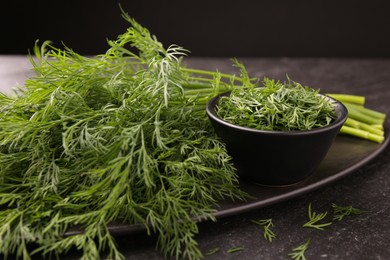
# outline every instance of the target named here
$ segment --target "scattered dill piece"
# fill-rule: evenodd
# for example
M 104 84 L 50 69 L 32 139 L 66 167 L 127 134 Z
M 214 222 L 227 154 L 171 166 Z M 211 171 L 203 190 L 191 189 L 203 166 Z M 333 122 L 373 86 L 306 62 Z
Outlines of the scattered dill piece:
M 307 250 L 310 243 L 310 239 L 308 239 L 305 243 L 295 248 L 293 248 L 291 253 L 289 253 L 289 255 L 292 259 L 297 260 L 306 260 L 306 259 L 305 255 L 304 255 Z
M 271 229 L 274 225 L 272 221 L 272 219 L 264 219 L 260 220 L 252 220 L 252 222 L 258 225 L 263 226 L 264 230 L 264 235 L 263 233 L 264 238 L 271 242 L 272 242 L 272 240 L 276 238 L 276 235 Z
M 220 248 L 216 247 L 217 248 L 213 248 L 209 250 L 204 254 L 208 256 L 211 255 L 212 255 L 220 251 Z
M 325 223 L 317 223 L 325 218 L 327 214 L 327 212 L 323 213 L 320 213 L 312 212 L 311 206 L 311 202 L 308 207 L 308 213 L 309 221 L 303 225 L 303 227 L 314 228 L 320 230 L 321 230 L 325 229 L 323 228 L 332 224 L 331 222 Z
M 243 247 L 232 247 L 230 248 L 225 252 L 230 253 L 235 253 L 241 251 L 245 250 L 244 249 Z
M 337 220 L 340 221 L 345 217 L 351 215 L 358 215 L 363 214 L 369 212 L 359 209 L 355 208 L 351 206 L 341 206 L 337 205 L 334 203 L 332 203 L 332 206 L 334 214 L 333 220 Z

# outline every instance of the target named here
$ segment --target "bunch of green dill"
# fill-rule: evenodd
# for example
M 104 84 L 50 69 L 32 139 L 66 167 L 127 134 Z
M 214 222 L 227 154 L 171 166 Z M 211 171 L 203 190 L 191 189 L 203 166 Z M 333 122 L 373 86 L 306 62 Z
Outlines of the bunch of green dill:
M 319 94 L 319 90 L 315 90 L 311 88 L 289 80 L 283 83 L 272 79 L 264 78 L 262 87 L 250 87 L 242 89 L 238 88 L 232 90 L 229 96 L 224 96 L 220 98 L 217 107 L 217 115 L 222 119 L 230 123 L 241 126 L 262 130 L 285 131 L 308 130 L 325 126 L 331 123 L 335 116 L 334 105 L 332 101 L 324 96 Z
M 37 76 L 27 80 L 23 89 L 14 96 L 1 94 L 0 103 L 0 256 L 28 259 L 34 255 L 51 257 L 60 255 L 73 248 L 81 250 L 83 259 L 99 259 L 103 250 L 109 259 L 123 258 L 108 227 L 111 222 L 144 225 L 149 235 L 155 232 L 158 236 L 158 247 L 166 257 L 197 259 L 203 257 L 193 236 L 198 232 L 197 222 L 200 218 L 213 219 L 219 201 L 225 199 L 246 199 L 246 194 L 239 190 L 237 176 L 224 145 L 214 134 L 205 113 L 205 102 L 215 94 L 232 88 L 232 84 L 240 84 L 240 78 L 232 76 L 229 80 L 221 80 L 228 75 L 214 73 L 204 72 L 185 68 L 180 61 L 187 51 L 174 45 L 166 49 L 145 29 L 124 13 L 124 18 L 131 23 L 131 27 L 115 41 L 109 41 L 110 47 L 106 53 L 95 57 L 84 57 L 67 48 L 61 50 L 46 42 L 40 47 L 35 47 L 35 57 L 30 58 Z M 77 226 L 82 232 L 67 237 L 67 230 Z M 139 53 L 131 52 L 134 47 Z

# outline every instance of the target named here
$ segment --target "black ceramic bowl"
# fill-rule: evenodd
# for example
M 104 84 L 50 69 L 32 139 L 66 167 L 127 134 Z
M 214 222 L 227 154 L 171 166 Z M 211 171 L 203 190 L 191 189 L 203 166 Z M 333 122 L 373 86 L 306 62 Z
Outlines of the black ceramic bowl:
M 326 155 L 340 129 L 347 118 L 348 112 L 345 106 L 336 100 L 328 97 L 335 105 L 336 119 L 327 126 L 305 131 L 270 131 L 260 130 L 234 125 L 219 118 L 216 114 L 215 108 L 221 96 L 228 96 L 231 92 L 226 92 L 215 97 L 208 102 L 206 109 L 209 118 L 218 136 L 225 142 L 228 152 L 231 157 L 240 178 L 244 178 L 259 184 L 275 186 L 294 184 L 301 181 L 306 178 L 316 170 Z

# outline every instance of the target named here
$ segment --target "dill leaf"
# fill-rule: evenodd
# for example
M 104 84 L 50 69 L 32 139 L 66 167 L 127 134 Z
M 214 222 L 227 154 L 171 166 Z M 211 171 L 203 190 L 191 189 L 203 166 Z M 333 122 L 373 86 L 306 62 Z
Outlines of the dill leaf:
M 351 215 L 358 215 L 363 214 L 369 212 L 367 211 L 352 207 L 353 206 L 341 206 L 337 205 L 334 203 L 332 203 L 333 212 L 334 212 L 333 220 L 337 220 L 340 221 L 344 219 L 344 217 Z
M 311 203 L 309 203 L 308 209 L 308 213 L 309 221 L 304 224 L 303 227 L 313 228 L 315 229 L 322 230 L 327 226 L 331 225 L 332 224 L 331 222 L 323 223 L 317 223 L 322 220 L 327 216 L 327 212 L 321 213 L 312 212 L 311 205 Z
M 263 226 L 264 232 L 263 234 L 264 238 L 271 242 L 272 242 L 272 240 L 276 238 L 276 235 L 271 229 L 274 225 L 272 221 L 272 219 L 263 219 L 261 220 L 252 220 L 252 222 L 258 225 Z
M 228 253 L 236 253 L 237 252 L 242 251 L 245 249 L 242 247 L 232 247 L 228 249 L 227 252 Z
M 289 253 L 289 256 L 292 258 L 290 259 L 299 260 L 306 260 L 305 253 L 306 252 L 308 248 L 310 243 L 310 239 L 308 239 L 305 243 L 297 247 L 292 249 L 292 252 Z

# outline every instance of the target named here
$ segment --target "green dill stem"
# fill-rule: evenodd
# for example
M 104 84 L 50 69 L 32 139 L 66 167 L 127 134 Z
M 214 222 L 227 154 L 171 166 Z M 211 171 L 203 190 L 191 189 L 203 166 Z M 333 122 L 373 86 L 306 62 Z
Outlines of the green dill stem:
M 218 87 L 214 87 L 211 82 L 210 80 L 209 83 L 191 82 L 187 82 L 182 84 L 182 85 L 184 89 L 184 93 L 187 98 L 195 98 L 196 100 L 196 106 L 202 106 L 203 109 L 205 104 L 206 106 L 207 101 L 214 96 L 219 94 L 233 89 L 234 88 L 238 88 L 242 86 L 223 84 L 222 82 Z
M 208 79 L 204 79 L 202 82 L 197 79 L 195 80 L 197 81 L 192 81 L 186 82 L 181 84 L 183 88 L 188 89 L 208 89 L 212 88 L 212 86 L 210 82 L 212 80 Z
M 215 88 L 212 84 L 212 80 L 209 79 L 207 82 L 208 83 L 193 81 L 186 82 L 181 84 L 184 89 L 197 90 L 214 90 Z M 221 91 L 236 89 L 234 88 L 239 88 L 242 86 L 221 83 L 219 86 L 220 88 L 222 87 Z
M 187 68 L 180 68 L 181 71 L 189 73 L 204 75 L 214 76 L 216 72 L 204 70 L 199 69 Z M 236 77 L 235 75 L 223 73 L 219 73 L 222 78 L 225 78 L 236 81 L 240 82 L 244 81 L 239 77 Z
M 184 92 L 187 98 L 188 97 L 207 96 L 211 97 L 213 96 L 221 93 L 226 91 L 228 91 L 223 88 L 222 88 L 218 90 L 216 89 L 194 89 L 184 90 Z
M 375 127 L 374 127 L 371 125 L 366 124 L 351 118 L 347 118 L 346 123 L 345 121 L 344 125 L 359 129 L 361 129 L 377 135 L 383 136 L 384 135 L 384 131 Z
M 361 129 L 358 129 L 345 125 L 344 124 L 340 130 L 340 133 L 346 134 L 361 138 L 365 139 L 379 143 L 382 143 L 384 140 L 384 136 L 377 135 Z
M 383 124 L 384 120 L 380 118 L 376 118 L 363 113 L 358 109 L 355 107 L 354 107 L 347 103 L 343 103 L 346 107 L 348 110 L 348 117 L 362 122 L 368 124 Z
M 369 125 L 373 128 L 378 129 L 383 131 L 384 129 L 383 124 L 371 124 L 373 125 Z
M 327 94 L 327 95 L 336 99 L 343 103 L 348 110 L 348 118 L 343 126 L 340 131 L 340 133 L 346 134 L 361 138 L 379 143 L 382 143 L 384 140 L 384 136 L 383 125 L 386 118 L 386 114 L 381 112 L 370 109 L 364 107 L 365 101 L 365 97 L 356 95 L 331 93 L 333 94 Z
M 365 97 L 363 96 L 347 94 L 331 93 L 329 93 L 325 94 L 343 103 L 347 102 L 356 104 L 363 105 L 365 104 Z
M 381 112 L 370 109 L 360 105 L 358 105 L 351 103 L 345 102 L 344 104 L 347 108 L 351 108 L 355 109 L 365 115 L 370 117 L 378 119 L 378 120 L 383 122 L 385 120 L 386 116 L 386 114 Z

